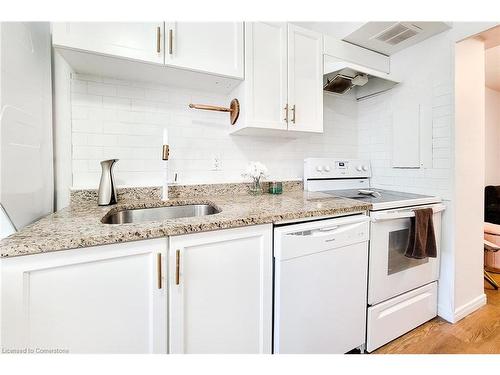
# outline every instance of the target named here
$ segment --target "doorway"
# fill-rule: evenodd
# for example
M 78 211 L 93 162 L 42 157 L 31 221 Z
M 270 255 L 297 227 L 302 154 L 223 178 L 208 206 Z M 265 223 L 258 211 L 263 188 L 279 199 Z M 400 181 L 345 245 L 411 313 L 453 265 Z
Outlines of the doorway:
M 500 283 L 500 26 L 487 31 L 481 35 L 484 43 L 485 53 L 485 149 L 485 176 L 484 235 L 485 243 L 484 260 L 486 289 L 498 290 Z

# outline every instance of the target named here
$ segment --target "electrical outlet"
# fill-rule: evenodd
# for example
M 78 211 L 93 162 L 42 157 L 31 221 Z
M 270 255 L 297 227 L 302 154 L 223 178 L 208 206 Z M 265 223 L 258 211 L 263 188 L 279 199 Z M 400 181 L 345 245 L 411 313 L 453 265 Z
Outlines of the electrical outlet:
M 219 155 L 217 155 L 212 158 L 212 170 L 214 171 L 218 171 L 222 170 L 222 164 L 221 159 Z

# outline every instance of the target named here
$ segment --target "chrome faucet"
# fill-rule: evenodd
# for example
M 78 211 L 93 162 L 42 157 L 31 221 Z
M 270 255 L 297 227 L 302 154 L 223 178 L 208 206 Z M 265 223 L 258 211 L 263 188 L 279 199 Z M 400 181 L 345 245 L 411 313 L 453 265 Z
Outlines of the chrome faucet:
M 108 160 L 101 161 L 102 172 L 99 186 L 98 195 L 98 205 L 102 206 L 107 205 L 115 204 L 117 201 L 117 197 L 116 190 L 113 173 L 113 167 L 115 163 L 119 159 L 112 159 Z

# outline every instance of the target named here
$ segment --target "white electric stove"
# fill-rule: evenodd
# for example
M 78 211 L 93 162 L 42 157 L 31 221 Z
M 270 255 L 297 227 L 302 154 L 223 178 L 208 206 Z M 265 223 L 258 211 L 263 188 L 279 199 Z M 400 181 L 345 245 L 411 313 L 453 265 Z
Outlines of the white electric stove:
M 437 203 L 441 202 L 440 198 L 433 196 L 429 196 L 403 192 L 378 189 L 370 186 L 371 171 L 370 162 L 365 160 L 319 158 L 310 158 L 304 160 L 304 189 L 308 191 L 317 191 L 336 196 L 359 200 L 372 204 L 372 211 Z
M 321 158 L 310 158 L 304 160 L 304 189 L 308 191 L 321 192 L 329 195 L 364 201 L 373 205 L 370 211 L 370 229 L 367 316 L 366 350 L 370 352 L 436 316 L 437 312 L 437 282 L 439 274 L 441 215 L 445 208 L 439 197 L 379 189 L 370 184 L 371 172 L 370 162 L 366 160 Z M 410 232 L 410 219 L 415 215 L 413 210 L 426 207 L 432 208 L 434 213 L 433 220 L 437 242 L 438 254 L 437 258 L 414 259 L 404 256 Z

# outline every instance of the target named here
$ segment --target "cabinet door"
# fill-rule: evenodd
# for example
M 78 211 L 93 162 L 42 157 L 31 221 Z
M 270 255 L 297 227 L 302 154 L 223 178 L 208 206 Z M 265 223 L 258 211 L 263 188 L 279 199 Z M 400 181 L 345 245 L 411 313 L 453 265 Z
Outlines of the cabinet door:
M 160 267 L 165 270 L 166 239 L 122 244 L 2 259 L 2 344 L 3 348 L 58 349 L 67 350 L 71 353 L 166 353 L 166 300 L 165 281 L 161 279 Z
M 232 77 L 243 78 L 243 22 L 167 22 L 165 27 L 166 33 L 166 45 L 165 63 L 169 65 Z
M 288 26 L 288 101 L 290 108 L 290 119 L 288 125 L 288 130 L 293 131 L 323 132 L 323 87 L 322 34 L 290 24 Z
M 164 22 L 152 22 L 148 23 L 138 22 L 68 22 L 64 23 L 52 23 L 53 45 L 78 49 L 110 55 L 162 64 L 164 63 Z
M 169 297 L 169 335 L 170 353 L 271 353 L 272 301 L 272 225 L 256 226 L 180 236 L 170 238 L 169 255 Z
M 287 130 L 286 108 L 287 98 L 287 23 L 250 22 L 245 24 L 245 82 L 247 86 L 246 101 L 246 118 L 247 126 L 262 128 L 279 129 Z

